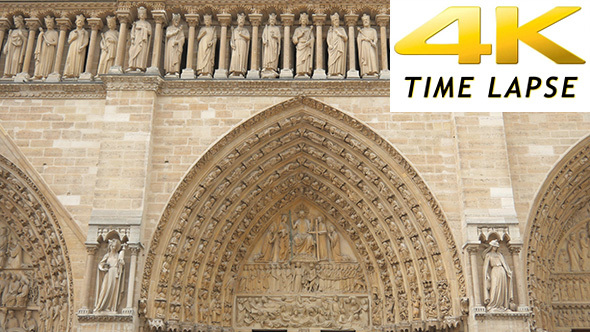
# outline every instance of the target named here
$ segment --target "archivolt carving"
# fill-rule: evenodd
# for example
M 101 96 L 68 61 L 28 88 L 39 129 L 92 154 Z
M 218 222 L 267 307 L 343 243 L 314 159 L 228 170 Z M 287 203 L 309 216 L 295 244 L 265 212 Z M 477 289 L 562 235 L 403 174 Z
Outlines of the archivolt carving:
M 247 258 L 264 252 L 255 252 L 256 242 L 267 234 L 272 224 L 296 202 L 303 200 L 325 215 L 353 248 L 367 285 L 364 293 L 370 304 L 367 321 L 369 330 L 408 322 L 429 320 L 435 326 L 454 325 L 460 315 L 459 298 L 465 296 L 465 285 L 461 265 L 454 241 L 440 207 L 418 174 L 398 152 L 370 129 L 354 119 L 317 101 L 303 97 L 285 102 L 256 115 L 225 136 L 200 159 L 181 182 L 166 208 L 153 236 L 146 260 L 140 297 L 140 303 L 147 303 L 147 317 L 152 327 L 166 323 L 169 329 L 180 324 L 200 324 L 225 327 L 236 326 L 236 316 L 232 316 L 239 276 L 249 264 Z M 266 298 L 265 306 L 273 306 L 274 298 Z M 260 305 L 243 300 L 242 306 Z M 315 302 L 313 295 L 300 301 Z
M 39 329 L 43 331 L 70 331 L 73 302 L 71 269 L 66 246 L 61 229 L 49 204 L 34 183 L 19 169 L 4 157 L 0 156 L 0 284 L 0 304 L 6 316 L 2 322 L 7 330 L 14 327 Z
M 590 196 L 590 187 L 587 182 L 590 178 L 590 137 L 587 137 L 570 150 L 549 175 L 547 180 L 541 188 L 532 208 L 532 212 L 528 222 L 527 238 L 525 243 L 526 251 L 529 298 L 530 303 L 533 308 L 535 326 L 540 329 L 552 331 L 561 328 L 590 328 L 590 321 L 578 318 L 590 315 L 588 299 L 590 295 L 588 280 L 590 273 L 590 251 L 588 247 L 590 242 L 590 214 L 589 210 Z M 580 301 L 576 300 L 580 296 L 585 296 Z

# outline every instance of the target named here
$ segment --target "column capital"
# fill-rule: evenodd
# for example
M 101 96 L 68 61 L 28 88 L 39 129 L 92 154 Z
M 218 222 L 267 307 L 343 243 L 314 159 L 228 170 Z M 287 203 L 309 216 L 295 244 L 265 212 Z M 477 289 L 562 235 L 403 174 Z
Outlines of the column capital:
M 360 15 L 356 14 L 349 13 L 344 16 L 345 20 L 347 26 L 356 26 L 358 22 L 358 18 L 359 16 Z
M 295 15 L 290 13 L 282 13 L 281 15 L 280 13 L 281 20 L 284 26 L 292 26 L 294 22 L 294 19 Z
M 128 245 L 129 251 L 130 251 L 132 255 L 136 255 L 143 249 L 143 245 L 140 243 L 132 243 Z
M 60 17 L 62 18 L 56 18 L 56 21 L 58 26 L 60 30 L 65 31 L 71 28 L 72 24 L 70 20 L 69 19 L 65 17 Z
M 8 18 L 0 18 L 0 30 L 6 30 L 10 28 L 10 20 L 9 22 Z
M 87 254 L 91 255 L 95 255 L 98 250 L 99 246 L 99 244 L 97 243 L 86 243 L 86 248 Z
M 318 26 L 320 26 L 324 24 L 326 20 L 327 16 L 327 14 L 321 14 L 317 13 L 312 15 L 313 23 Z
M 228 26 L 231 22 L 232 17 L 231 14 L 223 13 L 221 13 L 216 15 L 218 20 L 222 26 Z
M 389 24 L 390 16 L 391 15 L 385 14 L 379 14 L 377 15 L 376 16 L 376 23 L 380 26 L 385 26 Z
M 29 30 L 29 31 L 33 31 L 37 32 L 37 31 L 41 25 L 41 23 L 39 19 L 37 18 L 25 18 L 26 25 Z
M 260 26 L 261 24 L 262 19 L 263 15 L 259 13 L 250 13 L 252 14 L 248 14 L 249 20 L 250 21 L 252 26 Z
M 475 254 L 479 252 L 481 249 L 480 243 L 468 243 L 463 246 L 463 247 L 467 252 L 471 254 Z
M 88 24 L 91 28 L 93 30 L 100 30 L 103 26 L 103 22 L 101 18 L 96 17 L 92 17 L 87 19 Z
M 120 24 L 124 24 L 123 23 L 127 24 L 131 23 L 132 20 L 132 16 L 130 11 L 129 10 L 121 9 L 116 11 L 116 15 L 118 20 Z
M 165 10 L 152 10 L 151 13 L 154 20 L 157 24 L 167 24 L 168 18 L 167 14 Z
M 196 27 L 199 23 L 200 15 L 195 13 L 190 13 L 192 14 L 185 14 L 185 19 L 189 27 Z
M 511 254 L 516 255 L 514 254 L 519 254 L 523 246 L 523 244 L 521 243 L 508 243 L 508 248 L 511 253 Z

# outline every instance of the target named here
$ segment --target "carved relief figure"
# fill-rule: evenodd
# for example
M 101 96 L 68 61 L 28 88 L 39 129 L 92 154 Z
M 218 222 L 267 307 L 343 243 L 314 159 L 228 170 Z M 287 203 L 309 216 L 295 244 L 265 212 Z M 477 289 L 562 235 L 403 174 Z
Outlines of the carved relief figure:
M 284 214 L 281 218 L 281 222 L 279 226 L 278 235 L 278 248 L 277 252 L 278 256 L 278 261 L 285 261 L 289 259 L 290 253 L 290 244 L 289 231 L 287 221 L 288 223 L 288 216 Z
M 583 259 L 581 249 L 578 241 L 583 241 L 582 234 L 580 234 L 579 239 L 576 233 L 570 233 L 569 240 L 567 245 L 567 249 L 570 265 L 570 271 L 574 272 L 582 270 L 582 261 Z
M 263 55 L 262 62 L 262 69 L 261 78 L 274 78 L 278 77 L 278 65 L 281 46 L 281 36 L 279 27 L 276 26 L 276 13 L 270 13 L 268 23 L 265 27 L 262 34 Z
M 590 271 L 590 234 L 583 230 L 581 230 L 579 234 L 580 252 L 581 250 L 582 262 L 581 267 L 583 271 Z
M 357 40 L 359 56 L 360 71 L 362 77 L 375 77 L 379 74 L 377 54 L 377 33 L 375 29 L 370 27 L 370 16 L 366 14 L 362 15 L 363 28 L 357 28 L 359 33 L 358 32 Z
M 38 326 L 37 322 L 33 316 L 32 317 L 32 312 L 29 310 L 27 310 L 24 315 L 23 322 L 23 327 L 26 332 L 37 332 L 38 330 Z
M 300 22 L 301 26 L 294 30 L 292 41 L 296 46 L 296 77 L 310 77 L 312 72 L 313 62 L 314 37 L 313 32 L 311 27 L 307 26 L 309 22 L 308 14 L 303 12 L 300 16 Z
M 89 33 L 83 28 L 85 24 L 85 17 L 82 15 L 77 15 L 75 23 L 76 23 L 76 29 L 72 30 L 69 35 L 68 40 L 69 47 L 63 75 L 67 78 L 74 78 L 79 76 L 83 72 L 83 68 L 85 61 L 86 50 L 89 40 Z
M 13 235 L 10 239 L 8 249 L 9 256 L 8 258 L 8 262 L 7 266 L 11 268 L 21 268 L 22 266 L 22 249 L 18 243 L 18 239 L 17 237 Z
M 310 221 L 307 217 L 307 212 L 304 207 L 301 207 L 298 212 L 298 219 L 294 222 L 293 227 L 294 234 L 293 237 L 293 252 L 295 257 L 303 258 L 313 258 L 315 253 L 314 252 L 314 241 L 313 236 L 309 233 L 311 229 Z
M 348 39 L 345 29 L 340 26 L 339 15 L 340 14 L 336 13 L 331 16 L 331 21 L 332 25 L 329 29 L 327 34 L 328 56 L 328 76 L 332 77 L 343 78 L 346 70 L 346 43 Z
M 114 65 L 119 34 L 117 30 L 117 24 L 115 16 L 109 16 L 105 19 L 107 20 L 107 25 L 109 30 L 103 33 L 100 44 L 101 51 L 97 74 L 105 74 L 109 72 L 110 67 Z
M 9 240 L 8 231 L 7 227 L 1 226 L 0 227 L 0 269 L 4 268 L 7 259 L 8 249 L 8 244 Z
M 328 230 L 328 235 L 330 243 L 330 247 L 331 259 L 334 261 L 341 261 L 346 259 L 347 257 L 343 255 L 341 251 L 340 236 L 333 225 L 329 225 Z
M 198 45 L 197 63 L 196 72 L 199 77 L 212 77 L 215 57 L 215 50 L 217 38 L 215 28 L 211 26 L 212 22 L 212 15 L 204 15 L 204 22 L 205 26 L 200 29 L 197 37 Z
M 99 273 L 104 272 L 100 289 L 97 287 L 97 294 L 94 312 L 116 312 L 117 310 L 120 294 L 122 290 L 124 270 L 124 261 L 125 245 L 122 245 L 118 239 L 110 239 L 108 242 L 108 251 L 99 263 L 98 268 Z M 100 284 L 97 281 L 97 286 Z
M 58 33 L 55 29 L 55 18 L 48 16 L 45 19 L 46 31 L 39 27 L 40 32 L 38 38 L 35 50 L 35 65 L 34 78 L 37 79 L 45 78 L 52 72 L 55 60 L 57 43 L 58 43 Z
M 12 310 L 8 310 L 5 319 L 4 328 L 6 331 L 10 331 L 12 329 L 16 329 L 20 328 L 20 324 L 17 317 L 15 316 L 15 312 Z
M 328 237 L 328 231 L 326 230 L 326 226 L 324 220 L 322 216 L 318 216 L 315 220 L 315 226 L 317 237 L 317 252 L 319 260 L 328 260 L 330 255 L 331 248 L 330 241 Z
M 243 13 L 238 15 L 237 21 L 239 26 L 235 30 L 232 26 L 232 36 L 230 41 L 230 45 L 232 49 L 232 56 L 230 66 L 230 76 L 244 76 L 247 71 L 247 65 L 250 35 L 247 29 L 244 26 L 246 17 Z
M 265 235 L 265 239 L 260 253 L 253 259 L 256 261 L 265 262 L 269 262 L 273 260 L 276 245 L 277 235 L 275 230 L 275 226 L 273 223 Z
M 145 71 L 147 65 L 149 52 L 150 40 L 152 33 L 152 27 L 149 22 L 146 21 L 147 17 L 147 9 L 144 7 L 138 7 L 138 21 L 134 22 L 130 36 L 130 42 L 128 66 L 128 71 Z
M 164 68 L 167 75 L 179 76 L 180 71 L 180 64 L 185 40 L 185 36 L 182 28 L 180 25 L 180 14 L 174 13 L 172 17 L 172 24 L 166 30 L 166 46 Z
M 512 271 L 508 266 L 502 254 L 498 252 L 499 244 L 497 240 L 492 240 L 490 243 L 490 247 L 485 251 L 484 270 L 485 285 L 484 290 L 484 302 L 489 312 L 490 311 L 502 311 L 509 310 L 511 300 L 513 296 L 512 279 Z
M 20 72 L 23 64 L 27 39 L 27 34 L 23 17 L 20 14 L 13 17 L 15 28 L 9 31 L 6 43 L 4 46 L 3 53 L 6 57 L 5 59 L 4 76 L 10 78 L 14 76 Z

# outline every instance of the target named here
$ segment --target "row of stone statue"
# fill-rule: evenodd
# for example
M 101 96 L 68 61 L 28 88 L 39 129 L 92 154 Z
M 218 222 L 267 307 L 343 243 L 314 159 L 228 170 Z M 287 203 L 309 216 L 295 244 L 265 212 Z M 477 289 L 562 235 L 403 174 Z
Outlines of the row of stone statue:
M 339 328 L 346 327 L 367 327 L 369 320 L 369 301 L 367 297 L 348 297 L 336 296 L 327 298 L 298 296 L 294 297 L 237 297 L 237 326 L 266 328 L 307 327 Z
M 585 327 L 587 328 L 590 324 L 590 310 L 586 308 L 580 307 L 576 308 L 558 309 L 555 313 L 555 322 L 557 327 L 562 327 L 569 328 L 566 331 L 572 328 L 581 327 Z M 580 331 L 584 331 L 584 329 L 580 329 Z
M 25 332 L 38 332 L 39 328 L 36 320 L 33 315 L 33 312 L 28 310 L 24 312 L 22 319 L 19 319 L 15 311 L 13 310 L 8 310 L 2 324 L 4 331 Z
M 0 306 L 5 307 L 26 307 L 29 303 L 29 295 L 31 290 L 31 286 L 28 278 L 18 273 L 0 272 Z
M 553 291 L 553 301 L 560 302 L 569 302 L 586 301 L 590 301 L 590 276 L 586 276 L 577 278 L 568 276 L 569 277 L 554 279 L 552 287 Z
M 573 231 L 566 237 L 558 256 L 555 267 L 556 271 L 563 272 L 567 271 L 572 272 L 579 272 L 586 271 L 590 272 L 590 221 L 585 226 L 580 229 Z
M 315 38 L 322 39 L 321 29 L 316 30 L 319 36 L 315 36 L 307 14 L 302 12 L 299 19 L 300 26 L 295 29 L 292 38 L 286 24 L 283 38 L 277 23 L 277 14 L 271 13 L 262 33 L 262 64 L 258 66 L 258 24 L 252 24 L 252 36 L 245 26 L 246 14 L 237 15 L 237 27 L 232 26 L 230 36 L 231 58 L 229 69 L 229 78 L 261 78 L 293 77 L 290 65 L 290 52 L 291 42 L 296 48 L 295 78 L 344 78 L 347 74 L 347 42 L 349 52 L 354 52 L 354 30 L 350 29 L 348 35 L 340 23 L 339 13 L 331 14 L 331 24 L 326 37 L 328 56 L 326 76 L 323 66 L 322 43 L 316 43 Z M 5 56 L 4 78 L 12 78 L 20 74 L 27 78 L 33 50 L 28 47 L 27 38 L 35 38 L 36 28 L 39 32 L 34 49 L 34 79 L 45 79 L 51 75 L 59 75 L 64 45 L 60 45 L 60 33 L 55 29 L 56 21 L 52 16 L 45 17 L 45 31 L 38 23 L 29 25 L 30 31 L 26 30 L 24 17 L 16 14 L 13 18 L 15 28 L 10 30 L 2 52 Z M 122 63 L 123 52 L 117 52 L 118 47 L 128 48 L 126 72 L 145 72 L 148 67 L 148 61 L 154 32 L 151 23 L 147 21 L 147 9 L 141 6 L 138 10 L 138 20 L 133 23 L 129 37 L 128 44 L 118 38 L 122 32 L 128 33 L 123 25 L 118 32 L 116 18 L 110 15 L 106 18 L 108 30 L 102 33 L 100 44 L 100 56 L 95 74 L 122 73 Z M 203 25 L 196 36 L 197 48 L 197 61 L 194 67 L 191 50 L 188 55 L 186 72 L 193 78 L 195 74 L 200 78 L 225 78 L 228 74 L 224 61 L 225 46 L 222 40 L 219 51 L 219 69 L 214 71 L 216 55 L 217 31 L 212 24 L 212 15 L 203 15 Z M 86 18 L 82 15 L 76 15 L 75 28 L 69 32 L 67 40 L 68 47 L 63 74 L 63 78 L 91 78 L 95 50 L 94 39 L 85 28 Z M 363 28 L 358 27 L 357 38 L 360 73 L 363 78 L 377 78 L 379 74 L 377 31 L 371 27 L 371 17 L 365 13 L 362 17 Z M 163 71 L 168 77 L 179 77 L 181 73 L 181 62 L 186 38 L 181 22 L 181 15 L 174 13 L 172 17 L 172 23 L 166 28 Z M 158 73 L 162 36 L 156 31 L 153 45 L 152 64 L 153 72 Z M 354 55 L 350 55 L 348 78 L 359 78 Z M 93 36 L 100 25 L 100 19 L 92 18 Z M 222 24 L 221 39 L 225 38 L 227 27 Z M 314 73 L 314 45 L 317 49 L 316 66 Z M 250 70 L 248 70 L 249 49 L 252 49 Z M 69 19 L 61 18 L 61 25 L 69 25 Z M 283 69 L 279 69 L 279 60 L 283 52 Z M 383 57 L 387 57 L 386 48 L 382 47 Z M 189 36 L 195 33 L 191 29 Z M 281 50 L 281 43 L 285 44 Z
M 340 265 L 328 264 L 317 265 L 314 267 L 308 264 L 295 263 L 297 264 L 278 266 L 279 265 L 265 266 L 247 265 L 242 273 L 240 277 L 239 292 L 244 293 L 299 293 L 303 292 L 312 293 L 334 292 L 341 293 L 354 293 L 366 291 L 366 286 L 362 272 L 357 264 Z

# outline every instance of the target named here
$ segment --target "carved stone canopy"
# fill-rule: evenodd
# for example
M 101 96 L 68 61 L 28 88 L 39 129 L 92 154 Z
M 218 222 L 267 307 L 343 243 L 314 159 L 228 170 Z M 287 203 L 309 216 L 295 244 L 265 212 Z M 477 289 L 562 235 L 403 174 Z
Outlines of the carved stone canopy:
M 189 172 L 173 196 L 158 225 L 147 255 L 139 303 L 146 303 L 146 317 L 151 325 L 189 324 L 222 327 L 236 327 L 234 302 L 239 284 L 239 274 L 248 264 L 248 257 L 269 226 L 296 202 L 307 201 L 324 214 L 349 241 L 367 281 L 367 296 L 371 304 L 369 330 L 412 321 L 430 321 L 439 326 L 454 325 L 461 314 L 460 298 L 466 296 L 464 276 L 454 240 L 438 204 L 418 174 L 399 153 L 366 126 L 341 112 L 309 98 L 302 97 L 285 102 L 260 113 L 225 136 L 201 158 Z

